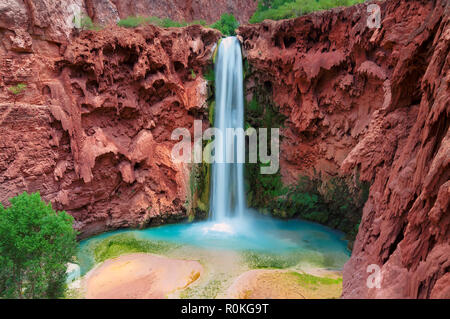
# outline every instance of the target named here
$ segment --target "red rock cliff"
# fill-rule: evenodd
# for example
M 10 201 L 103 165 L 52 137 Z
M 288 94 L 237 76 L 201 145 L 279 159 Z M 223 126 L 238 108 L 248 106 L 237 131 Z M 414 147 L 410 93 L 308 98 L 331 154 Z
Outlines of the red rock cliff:
M 25 2 L 9 1 L 9 7 L 0 8 L 0 30 L 2 46 L 0 50 L 0 202 L 6 205 L 7 199 L 25 191 L 40 191 L 43 199 L 53 202 L 55 209 L 66 210 L 75 217 L 77 227 L 84 236 L 115 228 L 143 226 L 187 217 L 189 168 L 183 165 L 174 164 L 171 159 L 171 131 L 177 127 L 192 127 L 194 118 L 202 118 L 206 111 L 207 85 L 201 74 L 211 60 L 212 50 L 220 36 L 218 31 L 197 26 L 165 30 L 151 26 L 131 30 L 117 27 L 107 28 L 101 31 L 84 31 L 76 36 L 64 21 L 64 6 L 60 3 L 54 7 L 44 1 Z M 13 96 L 7 88 L 23 82 L 28 86 L 22 95 Z
M 367 26 L 367 4 L 317 13 L 295 19 L 242 26 L 238 32 L 252 70 L 251 80 L 248 84 L 249 94 L 258 85 L 270 91 L 273 99 L 287 117 L 281 148 L 281 169 L 285 181 L 292 182 L 299 172 L 309 171 L 313 168 L 331 173 L 348 173 L 356 168 L 360 169 L 362 179 L 372 183 L 351 258 L 344 268 L 343 298 L 450 298 L 450 174 L 449 89 L 450 5 L 448 1 L 412 1 L 393 0 L 378 3 L 381 8 L 382 28 L 370 30 Z M 368 288 L 366 284 L 369 274 L 366 267 L 376 263 L 381 269 L 381 288 Z
M 175 0 L 168 1 L 164 0 L 85 0 L 87 11 L 94 21 L 105 23 L 113 21 L 114 22 L 120 18 L 125 18 L 129 16 L 155 16 L 163 18 L 169 18 L 176 21 L 185 21 L 204 20 L 208 23 L 212 23 L 218 20 L 223 13 L 230 13 L 234 15 L 240 23 L 246 23 L 256 10 L 257 4 L 257 0 Z

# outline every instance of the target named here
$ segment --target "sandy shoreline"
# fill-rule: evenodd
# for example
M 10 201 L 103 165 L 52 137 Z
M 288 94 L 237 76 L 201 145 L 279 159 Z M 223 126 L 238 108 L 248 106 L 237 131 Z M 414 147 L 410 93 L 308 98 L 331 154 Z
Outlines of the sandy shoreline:
M 101 298 L 114 299 L 120 298 L 129 299 L 155 299 L 164 298 L 169 294 L 179 289 L 183 289 L 198 279 L 203 272 L 203 267 L 199 262 L 190 260 L 173 259 L 165 257 L 142 253 L 135 253 L 120 256 L 106 261 L 91 270 L 82 280 L 82 289 L 85 298 L 92 299 L 97 299 Z
M 342 292 L 342 283 L 310 283 L 297 276 L 311 275 L 317 278 L 341 278 L 341 271 L 310 267 L 299 269 L 250 269 L 236 266 L 239 257 L 227 254 L 219 258 L 221 254 L 216 254 L 214 260 L 220 260 L 211 268 L 208 262 L 205 269 L 198 261 L 165 257 L 146 253 L 132 253 L 110 259 L 98 265 L 86 274 L 81 281 L 81 286 L 79 291 L 84 298 L 91 299 L 147 299 L 180 298 L 180 292 L 188 298 L 197 298 L 266 299 L 296 299 L 339 298 Z M 210 287 L 213 282 L 218 287 Z M 230 270 L 232 274 L 224 277 Z M 210 290 L 219 289 L 216 293 Z
M 342 292 L 342 284 L 331 284 L 309 283 L 299 282 L 297 276 L 304 274 L 308 275 L 307 273 L 290 270 L 268 269 L 254 269 L 246 272 L 240 275 L 227 290 L 225 294 L 225 298 L 238 299 L 318 299 L 339 298 Z M 336 278 L 336 272 L 321 269 L 317 271 L 320 275 L 329 278 Z

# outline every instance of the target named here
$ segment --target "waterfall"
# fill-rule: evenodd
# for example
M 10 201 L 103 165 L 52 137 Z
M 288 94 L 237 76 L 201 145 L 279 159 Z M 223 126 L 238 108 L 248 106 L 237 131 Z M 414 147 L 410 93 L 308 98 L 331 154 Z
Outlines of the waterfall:
M 215 68 L 215 112 L 214 127 L 223 132 L 222 139 L 222 143 L 218 145 L 221 149 L 215 149 L 215 154 L 222 153 L 224 159 L 233 154 L 234 160 L 230 163 L 226 161 L 222 163 L 212 162 L 211 190 L 210 195 L 210 218 L 214 221 L 220 222 L 229 217 L 237 217 L 242 218 L 246 207 L 246 203 L 244 185 L 244 164 L 237 161 L 238 145 L 236 136 L 227 136 L 226 132 L 226 128 L 243 129 L 244 121 L 243 78 L 243 71 L 241 49 L 239 41 L 236 37 L 227 37 L 220 42 L 216 59 Z

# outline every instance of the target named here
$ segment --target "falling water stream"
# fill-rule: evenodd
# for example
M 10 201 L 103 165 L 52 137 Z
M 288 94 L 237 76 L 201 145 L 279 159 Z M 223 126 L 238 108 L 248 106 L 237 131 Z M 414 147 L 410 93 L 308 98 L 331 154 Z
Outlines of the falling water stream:
M 244 165 L 236 160 L 239 151 L 235 137 L 231 138 L 223 134 L 223 144 L 216 152 L 222 152 L 224 160 L 228 154 L 234 159 L 231 163 L 212 163 L 212 170 L 210 196 L 210 218 L 206 221 L 166 225 L 139 230 L 123 230 L 106 233 L 83 240 L 79 246 L 79 260 L 82 273 L 86 273 L 95 264 L 93 258 L 93 248 L 99 241 L 118 234 L 129 234 L 140 239 L 174 243 L 183 247 L 183 252 L 193 248 L 192 259 L 202 250 L 217 253 L 228 251 L 238 254 L 247 251 L 285 255 L 297 254 L 299 263 L 319 263 L 321 267 L 341 268 L 349 256 L 346 241 L 342 240 L 343 234 L 339 232 L 318 224 L 299 220 L 279 220 L 264 216 L 246 207 L 244 183 Z M 236 37 L 227 37 L 220 42 L 215 68 L 216 98 L 215 117 L 214 126 L 223 131 L 227 128 L 244 128 L 243 76 L 242 60 L 240 44 Z
M 216 150 L 216 155 L 221 151 L 223 163 L 212 163 L 212 170 L 210 208 L 210 215 L 212 220 L 221 223 L 227 218 L 231 217 L 240 218 L 244 218 L 245 202 L 244 177 L 244 171 L 243 163 L 238 163 L 238 145 L 236 136 L 228 136 L 225 131 L 230 128 L 237 129 L 243 129 L 244 121 L 243 80 L 243 75 L 242 58 L 240 44 L 236 37 L 227 37 L 220 42 L 215 68 L 216 98 L 214 126 L 222 132 L 222 143 L 218 145 L 222 150 Z

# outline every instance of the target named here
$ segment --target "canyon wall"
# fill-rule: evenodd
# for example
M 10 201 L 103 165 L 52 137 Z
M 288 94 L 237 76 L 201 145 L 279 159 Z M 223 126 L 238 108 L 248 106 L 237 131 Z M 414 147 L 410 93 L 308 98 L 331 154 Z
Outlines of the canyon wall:
M 247 84 L 247 98 L 262 88 L 287 118 L 281 131 L 281 172 L 285 183 L 293 183 L 300 174 L 318 170 L 331 175 L 356 173 L 372 185 L 350 261 L 345 265 L 343 298 L 405 298 L 450 297 L 450 208 L 449 58 L 450 34 L 448 0 L 381 1 L 381 29 L 367 28 L 367 4 L 307 15 L 296 19 L 242 26 L 238 31 L 251 72 Z M 133 11 L 127 1 L 99 0 L 28 1 L 6 0 L 0 6 L 0 202 L 7 205 L 7 199 L 24 191 L 37 191 L 58 210 L 66 210 L 74 216 L 82 237 L 119 227 L 136 227 L 184 219 L 189 213 L 189 167 L 173 163 L 170 158 L 172 130 L 177 127 L 192 127 L 194 118 L 208 122 L 207 100 L 209 93 L 203 76 L 220 32 L 198 26 L 166 30 L 151 26 L 131 30 L 113 27 L 98 31 L 73 31 L 72 24 L 74 8 L 87 13 L 97 22 L 107 23 L 132 14 L 159 15 L 160 11 L 144 11 L 148 8 L 164 11 L 171 19 L 217 19 L 223 7 L 232 8 L 241 22 L 250 16 L 251 6 L 244 10 L 245 1 L 220 1 L 206 14 L 199 8 L 210 9 L 212 1 L 176 1 L 168 8 L 163 1 L 137 1 Z M 381 288 L 367 288 L 369 264 L 379 265 L 381 272 Z M 28 85 L 23 93 L 16 96 L 7 89 L 19 83 Z
M 428 1 L 391 0 L 376 2 L 381 8 L 381 28 L 368 28 L 367 4 L 315 13 L 295 19 L 241 26 L 238 31 L 251 72 L 247 86 L 247 100 L 261 87 L 268 91 L 276 105 L 287 118 L 281 131 L 281 172 L 285 183 L 292 183 L 300 173 L 310 172 L 315 169 L 332 175 L 357 172 L 360 178 L 371 183 L 369 198 L 364 207 L 363 215 L 351 258 L 344 268 L 343 298 L 450 298 L 450 172 L 449 91 L 450 5 L 446 0 Z M 371 272 L 366 271 L 371 263 L 380 267 L 381 288 L 368 288 L 366 283 Z
M 17 38 L 16 45 L 20 45 L 19 40 L 25 36 L 28 40 L 30 35 L 42 39 L 60 42 L 69 39 L 74 16 L 88 15 L 96 23 L 103 25 L 115 24 L 119 20 L 131 16 L 154 16 L 162 18 L 169 18 L 176 21 L 185 21 L 204 20 L 208 23 L 212 23 L 218 20 L 223 13 L 232 13 L 240 23 L 246 23 L 256 10 L 257 4 L 256 0 L 143 0 L 23 0 L 3 0 L 0 4 L 0 30 L 11 30 L 14 38 Z
M 137 227 L 184 219 L 190 214 L 189 177 L 190 169 L 187 165 L 172 163 L 171 151 L 175 141 L 171 141 L 172 130 L 178 127 L 192 128 L 194 118 L 208 121 L 206 100 L 208 96 L 207 84 L 202 74 L 211 61 L 213 50 L 221 34 L 216 30 L 195 26 L 165 30 L 152 26 L 133 29 L 111 27 L 98 31 L 83 31 L 78 33 L 64 23 L 63 3 L 59 3 L 56 8 L 43 1 L 26 2 L 26 8 L 18 6 L 20 1 L 7 1 L 9 6 L 0 8 L 0 137 L 0 202 L 6 206 L 8 199 L 24 191 L 40 191 L 44 200 L 52 202 L 55 209 L 68 211 L 75 219 L 77 228 L 83 237 L 108 230 L 124 227 Z M 8 89 L 22 82 L 27 86 L 23 93 L 16 96 Z
M 114 22 L 121 18 L 125 18 L 129 16 L 156 16 L 162 18 L 169 18 L 176 21 L 187 21 L 204 20 L 208 23 L 212 23 L 218 20 L 223 13 L 232 13 L 240 23 L 247 23 L 257 8 L 257 0 L 170 0 L 172 1 L 163 0 L 85 0 L 87 11 L 94 21 L 104 23 Z

